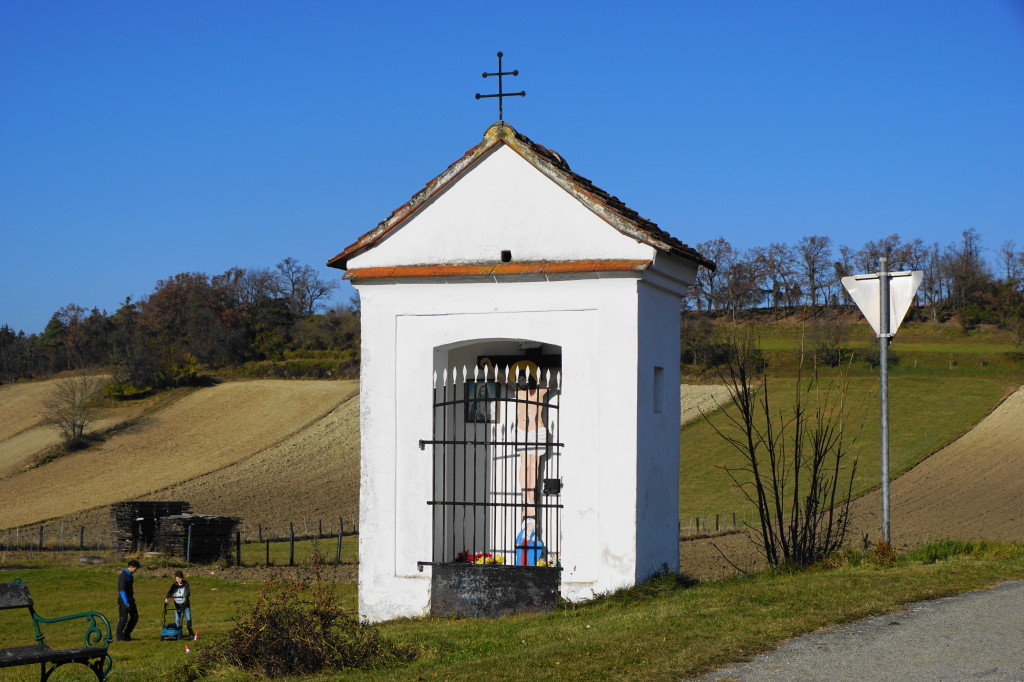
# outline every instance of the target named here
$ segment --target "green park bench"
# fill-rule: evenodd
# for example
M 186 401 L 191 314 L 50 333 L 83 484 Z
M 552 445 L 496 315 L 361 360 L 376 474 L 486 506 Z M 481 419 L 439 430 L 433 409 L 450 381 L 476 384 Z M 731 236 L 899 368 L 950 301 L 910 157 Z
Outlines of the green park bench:
M 40 682 L 45 682 L 56 669 L 67 663 L 81 663 L 93 671 L 100 682 L 105 681 L 112 666 L 112 659 L 106 651 L 112 638 L 109 621 L 100 613 L 92 611 L 50 619 L 44 618 L 35 612 L 27 584 L 18 579 L 11 582 L 0 583 L 0 610 L 23 608 L 30 612 L 35 632 L 36 644 L 6 648 L 0 648 L 0 668 L 40 664 Z M 53 649 L 45 644 L 40 625 L 72 620 L 80 618 L 85 620 L 84 646 L 64 649 Z M 105 630 L 105 638 L 101 625 Z

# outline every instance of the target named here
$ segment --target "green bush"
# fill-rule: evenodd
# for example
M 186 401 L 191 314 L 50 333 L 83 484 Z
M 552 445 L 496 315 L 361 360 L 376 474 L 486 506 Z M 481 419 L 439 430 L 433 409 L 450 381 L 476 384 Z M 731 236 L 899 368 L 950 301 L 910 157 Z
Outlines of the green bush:
M 245 363 L 243 371 L 245 375 L 255 378 L 280 378 L 349 379 L 358 377 L 359 362 L 357 358 L 346 357 L 344 353 L 340 359 L 336 353 L 333 358 L 291 358 L 280 361 L 261 361 Z
M 928 543 L 917 548 L 908 555 L 909 560 L 918 561 L 928 564 L 949 559 L 954 556 L 969 556 L 984 552 L 987 548 L 988 543 L 950 539 L 945 539 Z
M 857 351 L 857 355 L 867 363 L 870 368 L 875 369 L 879 368 L 881 361 L 881 351 L 876 345 L 870 347 L 861 349 Z M 889 348 L 887 355 L 887 364 L 889 368 L 896 366 L 900 360 L 899 356 Z
M 268 579 L 255 603 L 247 607 L 235 618 L 235 626 L 222 638 L 203 650 L 178 670 L 178 678 L 191 681 L 204 678 L 220 667 L 227 666 L 271 677 L 305 675 L 349 669 L 376 669 L 410 661 L 416 657 L 416 649 L 409 645 L 397 645 L 382 636 L 375 627 L 360 622 L 357 616 L 342 607 L 332 584 L 321 580 L 315 564 L 312 577 L 293 581 L 278 579 Z

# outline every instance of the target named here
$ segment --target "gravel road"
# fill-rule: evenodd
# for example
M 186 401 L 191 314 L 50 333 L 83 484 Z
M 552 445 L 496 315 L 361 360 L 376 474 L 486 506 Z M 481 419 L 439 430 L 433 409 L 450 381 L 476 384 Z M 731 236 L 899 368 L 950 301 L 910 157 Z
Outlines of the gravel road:
M 941 599 L 910 604 L 905 612 L 877 617 L 788 640 L 774 652 L 757 657 L 750 662 L 715 671 L 700 679 L 705 682 L 747 682 L 828 680 L 833 681 L 927 681 L 932 682 L 974 680 L 1006 682 L 1024 680 L 1024 581 L 1003 583 L 994 588 Z

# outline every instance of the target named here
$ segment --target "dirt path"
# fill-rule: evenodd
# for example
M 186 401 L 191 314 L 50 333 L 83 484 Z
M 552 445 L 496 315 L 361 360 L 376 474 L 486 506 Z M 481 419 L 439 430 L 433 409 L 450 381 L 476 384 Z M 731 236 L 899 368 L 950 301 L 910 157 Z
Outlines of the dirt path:
M 681 426 L 701 418 L 702 414 L 708 414 L 727 404 L 730 395 L 728 387 L 721 385 L 703 385 L 681 384 Z

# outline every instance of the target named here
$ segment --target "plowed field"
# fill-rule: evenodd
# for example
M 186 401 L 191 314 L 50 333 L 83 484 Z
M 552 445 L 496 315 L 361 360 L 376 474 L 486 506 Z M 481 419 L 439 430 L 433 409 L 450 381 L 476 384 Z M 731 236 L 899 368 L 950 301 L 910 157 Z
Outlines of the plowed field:
M 193 393 L 106 442 L 27 471 L 20 471 L 0 481 L 0 500 L 4 500 L 4 528 L 74 515 L 121 500 L 159 498 L 189 500 L 195 512 L 240 515 L 252 519 L 262 510 L 280 504 L 282 513 L 300 507 L 306 512 L 321 499 L 334 516 L 340 514 L 336 500 L 357 497 L 353 491 L 324 484 L 342 468 L 353 484 L 358 480 L 357 457 L 345 458 L 345 452 L 358 453 L 357 382 L 254 381 L 227 383 Z M 29 400 L 17 400 L 19 413 L 26 412 Z M 32 384 L 32 396 L 46 395 Z M 349 403 L 349 414 L 341 407 Z

